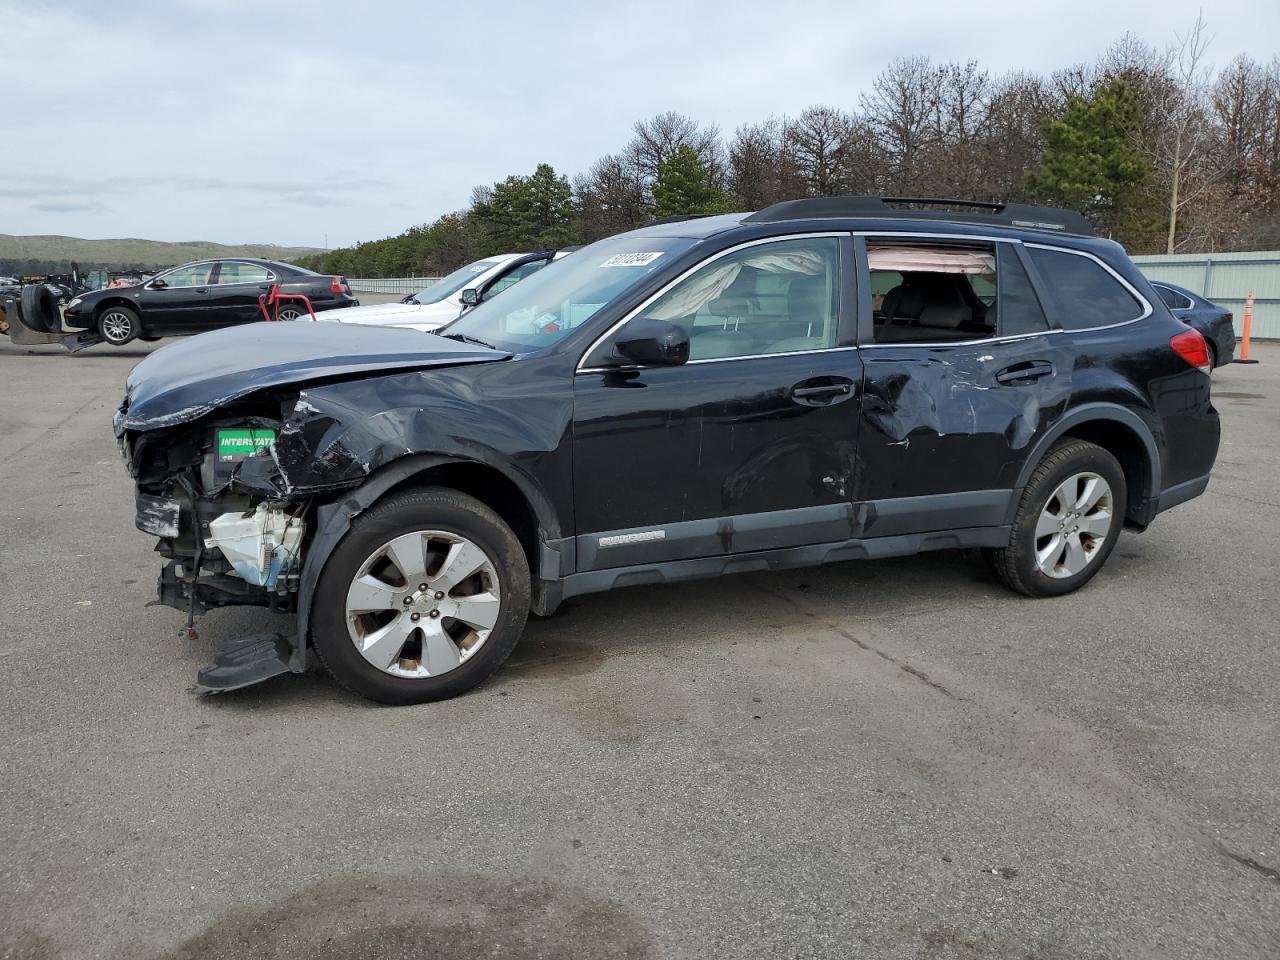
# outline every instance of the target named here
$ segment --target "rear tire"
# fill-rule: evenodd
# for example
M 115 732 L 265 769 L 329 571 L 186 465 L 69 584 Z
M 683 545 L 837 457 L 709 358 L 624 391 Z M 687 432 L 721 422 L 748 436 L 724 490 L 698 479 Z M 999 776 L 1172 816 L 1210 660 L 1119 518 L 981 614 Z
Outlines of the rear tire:
M 111 305 L 104 308 L 97 317 L 98 332 L 105 342 L 114 346 L 122 346 L 134 340 L 140 334 L 140 321 L 138 313 L 131 307 L 120 305 Z
M 471 496 L 449 488 L 425 487 L 389 496 L 360 515 L 330 556 L 316 584 L 310 630 L 315 651 L 334 679 L 348 690 L 381 703 L 401 705 L 446 699 L 466 692 L 490 676 L 506 659 L 522 634 L 529 611 L 531 582 L 527 559 L 518 538 L 494 511 Z
M 310 319 L 310 314 L 305 307 L 295 302 L 286 302 L 279 305 L 277 309 L 276 316 L 276 321 L 296 321 L 306 319 Z
M 998 577 L 1010 588 L 1031 597 L 1059 596 L 1080 588 L 1098 573 L 1116 544 L 1123 524 L 1128 492 L 1123 471 L 1115 457 L 1099 445 L 1071 438 L 1056 445 L 1037 466 L 1021 497 L 1007 548 L 988 550 L 988 558 Z

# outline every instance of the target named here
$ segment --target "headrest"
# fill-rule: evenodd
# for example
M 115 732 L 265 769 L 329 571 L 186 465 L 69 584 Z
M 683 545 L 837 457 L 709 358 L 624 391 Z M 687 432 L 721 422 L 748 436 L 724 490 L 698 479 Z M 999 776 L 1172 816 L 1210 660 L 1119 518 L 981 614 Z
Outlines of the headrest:
M 715 316 L 744 317 L 748 316 L 750 312 L 748 297 L 732 296 L 723 296 L 723 295 L 707 302 L 706 306 L 707 312 Z
M 788 309 L 793 319 L 798 319 L 805 314 L 824 314 L 823 306 L 826 295 L 826 282 L 824 277 L 820 275 L 813 276 L 798 276 L 790 281 L 787 292 Z
M 922 311 L 918 322 L 919 326 L 946 329 L 956 329 L 971 319 L 972 312 L 968 306 L 936 305 L 927 307 Z
M 916 285 L 901 285 L 896 288 L 897 296 L 891 303 L 890 301 L 895 291 L 890 291 L 883 303 L 886 313 L 891 319 L 897 317 L 918 318 L 925 304 L 925 293 Z

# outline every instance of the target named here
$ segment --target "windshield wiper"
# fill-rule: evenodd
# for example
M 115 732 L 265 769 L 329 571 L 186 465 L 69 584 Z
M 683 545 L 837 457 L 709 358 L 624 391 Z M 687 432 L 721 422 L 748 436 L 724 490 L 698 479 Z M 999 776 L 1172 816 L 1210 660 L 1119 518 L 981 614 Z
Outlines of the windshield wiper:
M 458 333 L 445 333 L 440 336 L 462 342 L 469 343 L 485 347 L 489 349 L 498 349 L 491 344 L 466 334 Z

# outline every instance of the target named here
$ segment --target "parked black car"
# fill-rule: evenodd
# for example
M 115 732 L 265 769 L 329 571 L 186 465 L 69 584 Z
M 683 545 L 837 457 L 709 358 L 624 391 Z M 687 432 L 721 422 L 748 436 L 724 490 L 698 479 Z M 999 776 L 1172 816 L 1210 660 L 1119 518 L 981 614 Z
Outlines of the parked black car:
M 1183 287 L 1164 281 L 1152 281 L 1153 287 L 1174 316 L 1200 332 L 1206 339 L 1213 366 L 1218 367 L 1231 362 L 1236 343 L 1232 312 L 1221 306 Z
M 378 701 L 406 703 L 458 695 L 494 672 L 517 642 L 529 611 L 548 615 L 567 597 L 624 586 L 952 548 L 981 548 L 1011 589 L 1038 598 L 1064 594 L 1090 581 L 1113 549 L 1123 525 L 1142 530 L 1160 513 L 1203 492 L 1220 442 L 1204 338 L 1174 318 L 1118 244 L 1093 237 L 1078 214 L 1021 205 L 975 205 L 979 212 L 943 213 L 866 197 L 789 201 L 758 212 L 665 223 L 596 242 L 434 333 L 330 324 L 265 324 L 205 335 L 155 352 L 133 370 L 114 426 L 137 487 L 137 526 L 161 539 L 160 601 L 185 610 L 248 602 L 296 612 L 296 635 L 249 638 L 225 648 L 198 681 L 204 689 L 228 689 L 303 666 L 309 643 L 341 684 Z
M 66 305 L 63 316 L 67 327 L 97 331 L 103 340 L 118 347 L 138 337 L 147 339 L 190 334 L 263 320 L 258 298 L 278 283 L 282 294 L 305 294 L 316 311 L 359 305 L 344 278 L 319 274 L 292 265 L 266 260 L 242 258 L 200 261 L 177 266 L 137 285 L 102 289 L 75 298 Z M 303 302 L 286 299 L 276 306 L 275 320 L 292 320 L 309 314 Z

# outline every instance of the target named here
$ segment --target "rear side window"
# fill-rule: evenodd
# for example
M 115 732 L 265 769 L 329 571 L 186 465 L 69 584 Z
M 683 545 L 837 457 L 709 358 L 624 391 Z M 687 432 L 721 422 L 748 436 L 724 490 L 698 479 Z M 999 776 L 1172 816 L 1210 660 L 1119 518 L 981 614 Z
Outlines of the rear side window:
M 1190 299 L 1177 291 L 1165 286 L 1156 284 L 1154 288 L 1158 294 L 1170 309 L 1189 309 L 1192 305 Z
M 1043 248 L 1028 246 L 1028 251 L 1050 296 L 1056 303 L 1062 328 L 1070 330 L 1081 330 L 1123 323 L 1137 319 L 1144 313 L 1144 307 L 1112 274 L 1090 257 Z
M 875 343 L 921 343 L 982 340 L 996 335 L 998 318 L 1003 312 L 1004 284 L 998 275 L 996 249 L 989 244 L 942 243 L 914 238 L 907 240 L 869 240 L 867 254 L 873 311 Z
M 224 261 L 221 265 L 218 276 L 218 284 L 259 283 L 267 283 L 271 278 L 270 271 L 264 266 L 242 262 Z

